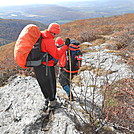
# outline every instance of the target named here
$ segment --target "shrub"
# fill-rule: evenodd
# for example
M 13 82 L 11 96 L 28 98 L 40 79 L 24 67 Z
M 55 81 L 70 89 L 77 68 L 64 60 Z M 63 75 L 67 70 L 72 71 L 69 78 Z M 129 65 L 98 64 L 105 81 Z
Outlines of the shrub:
M 104 107 L 106 115 L 106 119 L 109 121 L 129 129 L 132 130 L 133 128 L 133 126 L 134 110 L 132 106 L 133 104 L 133 98 L 134 84 L 134 80 L 130 78 L 126 79 L 122 79 L 118 81 L 117 81 L 110 85 L 106 85 L 105 90 L 106 88 L 106 95 Z

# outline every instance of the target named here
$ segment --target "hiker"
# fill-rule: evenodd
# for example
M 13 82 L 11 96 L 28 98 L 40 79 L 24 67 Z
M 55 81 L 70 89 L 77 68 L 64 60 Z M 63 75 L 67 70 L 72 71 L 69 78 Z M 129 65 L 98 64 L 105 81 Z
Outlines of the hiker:
M 74 98 L 72 91 L 70 94 L 70 72 L 71 74 L 71 78 L 72 80 L 75 74 L 76 76 L 79 68 L 75 71 L 68 71 L 66 70 L 69 70 L 69 65 L 70 67 L 69 60 L 69 51 L 71 50 L 67 50 L 62 56 L 58 62 L 59 63 L 57 63 L 60 68 L 59 77 L 59 83 L 60 83 L 62 87 L 65 91 L 67 94 L 69 100 L 71 99 L 73 102 Z M 63 46 L 64 42 L 62 39 L 62 37 L 61 39 L 60 37 L 56 39 L 55 42 L 58 47 L 59 47 Z M 73 39 L 71 41 L 70 39 L 70 44 L 74 45 L 79 46 L 79 42 Z M 73 65 L 75 64 L 72 64 L 72 70 L 73 70 L 74 66 Z M 76 62 L 71 60 L 73 60 L 74 59 L 70 60 L 73 62 Z
M 70 39 L 68 38 L 66 39 L 65 44 L 59 51 L 55 45 L 54 37 L 55 38 L 60 32 L 60 25 L 56 23 L 51 23 L 45 31 L 41 31 L 42 38 L 41 49 L 42 52 L 47 52 L 49 56 L 47 57 L 54 57 L 47 60 L 49 61 L 42 62 L 42 65 L 35 67 L 34 68 L 35 74 L 38 82 L 40 86 L 42 92 L 46 100 L 45 103 L 45 111 L 48 107 L 51 108 L 55 108 L 59 106 L 59 104 L 56 100 L 56 79 L 54 66 L 54 62 L 53 58 L 56 59 L 60 59 L 60 57 L 64 54 L 68 47 L 70 43 Z
M 55 41 L 55 43 L 58 49 L 59 48 L 60 48 L 65 44 L 62 38 L 61 37 L 57 37 Z

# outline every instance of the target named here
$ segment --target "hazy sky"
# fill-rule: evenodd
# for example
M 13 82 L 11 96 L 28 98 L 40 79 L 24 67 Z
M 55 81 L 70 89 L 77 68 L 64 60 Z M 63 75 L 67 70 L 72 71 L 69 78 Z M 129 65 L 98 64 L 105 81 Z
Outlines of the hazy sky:
M 21 5 L 32 4 L 52 4 L 58 2 L 72 1 L 84 1 L 82 0 L 1 0 L 0 5 L 1 6 L 17 5 Z M 87 0 L 90 1 L 94 1 L 92 0 Z

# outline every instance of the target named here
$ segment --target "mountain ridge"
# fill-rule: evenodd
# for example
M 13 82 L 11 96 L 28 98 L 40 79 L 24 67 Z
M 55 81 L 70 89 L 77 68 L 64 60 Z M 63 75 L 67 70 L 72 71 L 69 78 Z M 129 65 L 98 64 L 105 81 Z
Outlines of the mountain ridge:
M 33 21 L 25 20 L 9 19 L 1 19 L 0 17 L 0 46 L 10 43 L 17 40 L 17 38 L 19 35 L 22 29 L 28 24 L 33 24 L 37 25 L 40 29 L 41 30 L 42 30 L 46 29 L 47 25 L 45 24 L 39 23 L 41 22 Z

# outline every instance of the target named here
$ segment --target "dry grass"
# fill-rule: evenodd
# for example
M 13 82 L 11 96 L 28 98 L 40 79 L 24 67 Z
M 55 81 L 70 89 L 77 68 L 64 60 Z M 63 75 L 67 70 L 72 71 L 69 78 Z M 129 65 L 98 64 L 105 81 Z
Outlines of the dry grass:
M 88 50 L 87 49 L 93 45 L 91 44 L 86 43 L 88 44 L 84 43 L 82 43 L 80 46 L 81 52 L 84 53 L 88 52 Z
M 93 46 L 95 46 L 105 43 L 105 39 L 103 38 L 99 39 L 97 39 L 92 42 Z
M 96 68 L 89 66 L 85 65 L 81 67 L 79 71 L 79 73 L 83 71 L 92 71 L 95 75 L 100 76 L 105 76 L 109 74 L 115 73 L 117 71 L 106 70 L 102 68 Z
M 0 61 L 7 60 L 5 59 L 6 55 L 14 57 L 13 56 L 13 54 L 15 42 L 8 44 L 0 47 Z
M 85 65 L 81 67 L 80 66 L 79 73 L 82 71 L 88 70 L 89 71 L 93 69 L 93 67 Z
M 113 50 L 118 50 L 122 48 L 122 44 L 116 41 L 111 40 L 107 40 L 106 43 L 107 45 L 105 47 L 106 49 Z
M 72 80 L 73 83 L 79 86 L 83 86 L 82 82 L 82 78 L 79 76 L 78 75 L 74 76 L 74 78 Z
M 98 50 L 94 49 L 84 49 L 86 50 L 81 50 L 82 53 L 92 52 L 90 53 L 94 52 L 98 52 Z
M 58 88 L 62 88 L 62 87 L 59 82 L 58 84 L 57 82 L 56 87 Z
M 67 94 L 62 94 L 57 92 L 57 95 L 60 96 L 60 97 L 68 100 L 68 98 Z
M 115 73 L 117 71 L 113 71 L 109 70 L 108 71 L 102 68 L 94 68 L 96 69 L 92 69 L 92 72 L 97 76 L 105 76 L 109 74 Z
M 120 125 L 130 129 L 130 130 L 134 130 L 133 125 L 134 113 L 134 109 L 133 105 L 134 101 L 133 97 L 134 84 L 134 80 L 129 78 L 125 79 L 122 79 L 117 81 L 110 85 L 107 85 L 103 86 L 103 90 L 101 91 L 105 90 L 106 96 L 105 101 L 105 105 L 106 119 L 112 122 L 114 122 Z M 131 134 L 129 131 L 125 134 Z
M 119 50 L 108 50 L 110 51 L 106 51 L 106 53 L 114 53 L 118 55 L 120 52 Z

